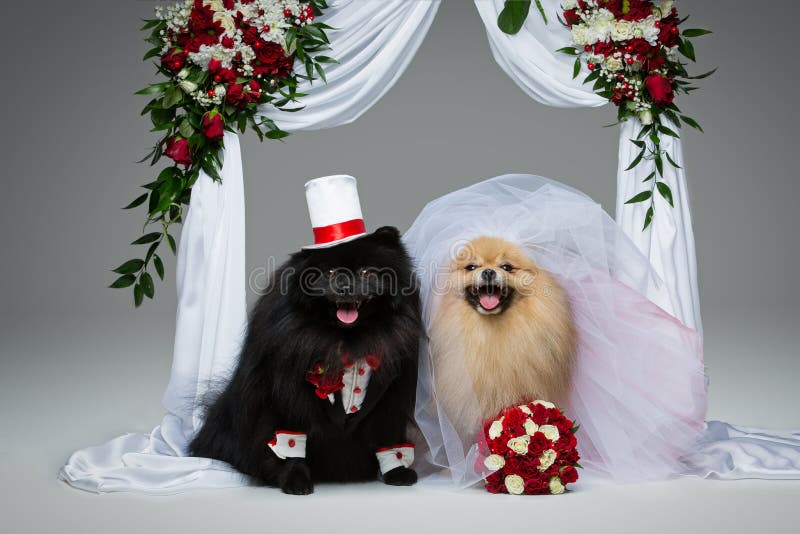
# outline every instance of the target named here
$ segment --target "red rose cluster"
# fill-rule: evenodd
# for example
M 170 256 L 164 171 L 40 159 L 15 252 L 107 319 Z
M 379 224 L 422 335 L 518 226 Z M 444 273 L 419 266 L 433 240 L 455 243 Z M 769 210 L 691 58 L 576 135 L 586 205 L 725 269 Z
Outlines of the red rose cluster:
M 669 50 L 680 44 L 679 17 L 675 8 L 665 2 L 658 5 L 651 0 L 602 0 L 591 5 L 584 1 L 571 2 L 576 6 L 563 12 L 564 19 L 569 27 L 586 26 L 586 32 L 579 30 L 576 34 L 589 37 L 576 43 L 583 47 L 589 70 L 603 70 L 601 74 L 613 77 L 611 85 L 611 101 L 618 107 L 632 101 L 640 111 L 645 111 L 646 101 L 641 91 L 646 90 L 650 101 L 659 106 L 667 106 L 673 102 L 675 91 L 674 73 L 669 73 Z M 614 17 L 610 24 L 611 31 L 597 30 L 608 27 L 608 12 Z
M 492 493 L 529 494 L 559 494 L 564 492 L 567 484 L 573 483 L 578 479 L 579 455 L 577 451 L 576 426 L 562 412 L 549 402 L 537 400 L 531 403 L 504 410 L 497 419 L 484 423 L 484 440 L 479 440 L 479 449 L 482 465 L 478 467 L 484 474 L 486 490 Z
M 223 137 L 225 124 L 233 119 L 222 104 L 226 103 L 239 109 L 260 105 L 267 91 L 292 72 L 295 59 L 278 42 L 284 38 L 285 28 L 307 24 L 315 19 L 313 8 L 307 4 L 294 11 L 281 7 L 280 2 L 259 0 L 226 0 L 216 4 L 201 0 L 192 0 L 183 7 L 189 12 L 184 24 L 168 24 L 162 36 L 165 51 L 161 57 L 161 65 L 165 72 L 175 77 L 178 84 L 199 106 L 212 109 L 203 115 L 200 130 L 209 141 L 220 141 Z M 180 164 L 188 167 L 193 162 L 184 137 L 178 135 L 167 139 L 164 154 Z M 267 24 L 262 24 L 267 10 L 276 11 L 285 22 L 280 28 L 272 28 Z

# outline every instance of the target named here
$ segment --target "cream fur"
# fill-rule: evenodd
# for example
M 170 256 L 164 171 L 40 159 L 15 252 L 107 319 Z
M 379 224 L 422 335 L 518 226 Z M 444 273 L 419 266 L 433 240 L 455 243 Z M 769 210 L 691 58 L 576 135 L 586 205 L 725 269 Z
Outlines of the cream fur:
M 539 268 L 528 256 L 512 243 L 493 237 L 479 237 L 465 246 L 451 265 L 448 287 L 440 298 L 439 307 L 430 331 L 430 342 L 436 380 L 436 392 L 450 419 L 461 433 L 475 432 L 477 421 L 473 421 L 476 409 L 482 419 L 491 418 L 505 408 L 536 399 L 544 399 L 560 405 L 566 401 L 570 388 L 576 344 L 574 326 L 566 293 L 552 274 Z M 480 281 L 480 272 L 488 268 L 494 269 L 502 285 L 515 289 L 506 310 L 496 315 L 481 315 L 465 298 L 465 289 Z M 511 273 L 502 269 L 501 265 L 512 265 Z M 466 271 L 466 265 L 474 265 L 476 270 Z

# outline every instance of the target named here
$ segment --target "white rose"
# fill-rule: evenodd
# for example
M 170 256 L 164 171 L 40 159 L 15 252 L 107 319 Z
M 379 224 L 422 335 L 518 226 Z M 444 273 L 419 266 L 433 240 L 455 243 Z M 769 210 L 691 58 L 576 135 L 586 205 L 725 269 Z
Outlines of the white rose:
M 197 90 L 198 87 L 197 84 L 188 80 L 182 80 L 179 84 L 179 86 L 184 92 L 188 94 L 192 93 Z
M 541 400 L 536 400 L 532 403 L 535 405 L 541 405 L 546 408 L 550 409 L 555 408 L 555 404 L 552 403 L 547 401 Z
M 620 58 L 609 56 L 604 62 L 606 70 L 612 72 L 616 72 L 620 71 L 624 68 L 624 64 Z
M 550 479 L 549 485 L 549 489 L 551 494 L 561 494 L 565 492 L 565 488 L 561 481 L 559 477 L 555 476 Z
M 524 427 L 527 435 L 532 436 L 539 430 L 539 426 L 532 420 L 531 419 L 527 419 L 524 424 Z
M 214 91 L 215 91 L 215 95 L 221 98 L 226 96 L 226 94 L 227 90 L 225 86 L 221 84 L 215 86 Z
M 568 10 L 576 8 L 578 5 L 577 0 L 564 0 L 561 5 L 564 10 Z
M 226 34 L 232 36 L 236 34 L 236 26 L 234 18 L 229 14 L 221 11 L 214 14 L 213 19 L 215 22 L 219 22 Z
M 548 449 L 541 454 L 539 458 L 541 464 L 538 466 L 538 470 L 543 472 L 553 465 L 555 461 L 557 456 L 556 452 L 552 449 Z
M 663 0 L 661 4 L 660 9 L 662 16 L 667 16 L 671 10 L 674 4 L 673 0 Z
M 575 44 L 581 46 L 588 44 L 593 44 L 593 42 L 590 42 L 591 36 L 591 32 L 588 26 L 584 24 L 578 24 L 572 26 L 572 39 Z
M 651 125 L 653 122 L 653 115 L 651 111 L 650 110 L 647 110 L 640 112 L 639 117 L 640 120 L 643 125 Z
M 515 495 L 519 495 L 523 493 L 525 485 L 524 480 L 518 475 L 509 475 L 505 477 L 505 486 L 509 493 Z M 552 486 L 552 480 L 551 483 Z
M 190 73 L 189 69 L 185 68 L 183 68 L 177 75 L 178 78 L 182 80 L 186 78 L 187 78 Z
M 517 407 L 524 413 L 528 415 L 532 415 L 532 412 L 528 406 L 529 405 L 521 405 Z
M 542 425 L 538 430 L 543 433 L 547 438 L 553 442 L 557 441 L 559 439 L 560 435 L 558 430 L 555 426 L 551 425 Z
M 503 429 L 502 423 L 503 417 L 501 419 L 493 422 L 490 426 L 488 434 L 490 439 L 494 439 L 499 438 L 502 433 Z
M 530 441 L 530 437 L 528 434 L 510 439 L 507 443 L 507 447 L 516 453 L 520 455 L 527 454 Z
M 656 44 L 660 33 L 660 28 L 655 26 L 655 18 L 651 16 L 638 23 L 637 27 L 640 32 L 642 37 L 652 45 Z
M 505 463 L 505 459 L 501 456 L 496 454 L 492 454 L 484 460 L 484 464 L 488 469 L 492 471 L 496 471 L 504 467 Z
M 612 28 L 611 34 L 612 40 L 618 41 L 631 40 L 634 36 L 634 24 L 628 21 L 622 20 L 615 22 Z
M 224 11 L 224 6 L 222 0 L 204 0 L 203 5 L 209 7 L 214 11 Z

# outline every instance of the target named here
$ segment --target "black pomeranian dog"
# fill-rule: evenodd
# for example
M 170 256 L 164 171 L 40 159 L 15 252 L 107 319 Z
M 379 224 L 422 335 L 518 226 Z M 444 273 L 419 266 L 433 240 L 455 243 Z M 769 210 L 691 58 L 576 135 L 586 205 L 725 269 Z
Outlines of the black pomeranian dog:
M 315 482 L 373 481 L 382 470 L 382 480 L 389 485 L 411 485 L 417 481 L 416 471 L 398 460 L 408 448 L 406 430 L 413 423 L 419 344 L 422 331 L 418 290 L 409 258 L 396 227 L 382 227 L 372 234 L 328 248 L 308 249 L 296 253 L 276 271 L 272 286 L 251 312 L 246 339 L 237 366 L 224 390 L 208 404 L 204 425 L 189 446 L 192 455 L 223 460 L 261 484 L 279 487 L 288 494 L 312 494 Z M 304 457 L 287 453 L 302 447 L 306 448 Z M 390 455 L 389 461 L 379 461 L 380 452 Z

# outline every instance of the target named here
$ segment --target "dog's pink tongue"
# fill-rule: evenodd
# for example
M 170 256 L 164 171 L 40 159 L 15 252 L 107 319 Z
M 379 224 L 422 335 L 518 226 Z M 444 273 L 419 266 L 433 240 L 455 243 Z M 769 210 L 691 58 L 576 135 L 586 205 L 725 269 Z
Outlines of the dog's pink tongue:
M 351 324 L 355 322 L 358 318 L 358 310 L 351 308 L 339 308 L 336 313 L 338 320 L 345 324 Z
M 496 308 L 500 304 L 500 300 L 499 296 L 492 294 L 482 293 L 479 300 L 482 307 L 487 310 L 492 310 Z

